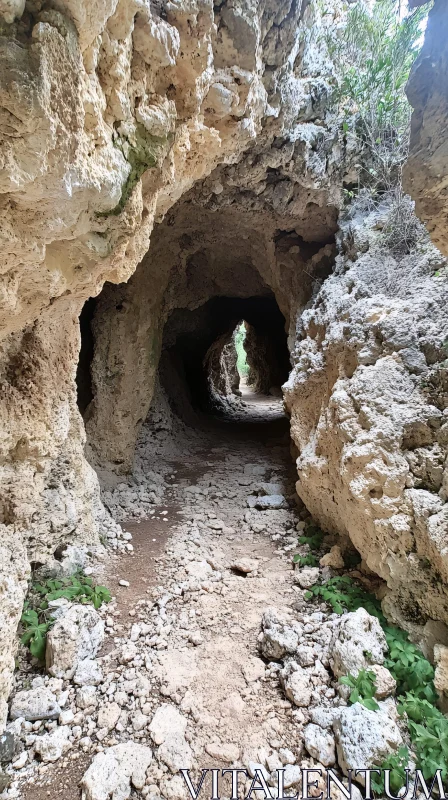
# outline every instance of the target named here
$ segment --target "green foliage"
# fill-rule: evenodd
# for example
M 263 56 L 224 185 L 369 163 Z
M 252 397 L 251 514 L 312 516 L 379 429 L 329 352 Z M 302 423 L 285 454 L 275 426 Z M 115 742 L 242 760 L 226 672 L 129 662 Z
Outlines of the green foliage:
M 438 768 L 441 770 L 441 776 L 444 781 L 448 775 L 448 719 L 438 710 L 434 709 L 431 717 L 427 717 L 424 724 L 419 723 L 412 720 L 408 721 L 410 735 L 416 752 L 418 764 L 422 771 L 425 778 L 427 779 L 432 777 Z
M 31 609 L 27 609 L 22 613 L 21 620 L 22 626 L 24 631 L 21 637 L 21 642 L 29 647 L 31 654 L 36 658 L 42 662 L 45 654 L 46 640 L 46 636 L 48 631 L 51 626 L 51 622 L 40 622 L 37 611 Z
M 21 620 L 23 631 L 21 638 L 21 642 L 28 647 L 32 655 L 41 661 L 45 658 L 46 636 L 54 621 L 48 614 L 48 602 L 62 598 L 84 604 L 92 604 L 97 610 L 104 603 L 110 602 L 111 598 L 110 592 L 105 586 L 94 585 L 92 579 L 80 572 L 74 575 L 64 579 L 52 579 L 42 582 L 35 582 L 31 583 L 29 599 L 25 602 Z
M 311 550 L 318 551 L 322 546 L 324 536 L 324 532 L 319 528 L 315 525 L 309 524 L 306 529 L 306 533 L 298 537 L 299 544 L 307 544 Z
M 235 347 L 237 354 L 237 369 L 240 377 L 247 377 L 249 373 L 249 367 L 247 360 L 246 352 L 244 347 L 244 343 L 246 335 L 246 329 L 243 321 L 238 327 L 235 333 L 234 339 L 235 343 Z
M 326 601 L 332 608 L 335 613 L 341 614 L 345 611 L 354 611 L 361 607 L 365 608 L 371 615 L 376 616 L 381 622 L 385 619 L 381 610 L 381 606 L 374 596 L 365 591 L 360 585 L 347 576 L 336 576 L 321 584 L 317 584 L 308 591 L 305 596 L 308 600 L 314 597 L 319 597 Z
M 327 44 L 338 74 L 342 76 L 336 93 L 340 113 L 344 116 L 343 135 L 355 137 L 361 151 L 362 168 L 364 173 L 360 182 L 364 185 L 370 185 L 379 190 L 389 189 L 400 182 L 402 165 L 406 159 L 408 148 L 410 120 L 410 107 L 405 94 L 405 88 L 411 67 L 417 55 L 422 34 L 422 23 L 427 14 L 427 6 L 419 7 L 400 21 L 398 4 L 393 0 L 377 0 L 371 8 L 361 1 L 348 11 L 344 28 L 339 34 L 330 33 L 327 37 Z
M 350 674 L 339 678 L 339 683 L 349 686 L 352 690 L 348 700 L 352 704 L 358 702 L 370 710 L 375 711 L 380 708 L 374 697 L 376 689 L 376 676 L 374 672 L 361 669 L 356 677 Z
M 361 606 L 379 619 L 384 631 L 389 650 L 385 664 L 397 682 L 398 709 L 400 714 L 406 714 L 410 736 L 417 758 L 417 763 L 426 779 L 430 779 L 437 769 L 441 769 L 442 780 L 448 778 L 448 719 L 435 706 L 438 698 L 434 685 L 434 668 L 417 647 L 409 641 L 408 634 L 399 628 L 388 626 L 378 601 L 347 576 L 331 578 L 323 584 L 312 587 L 305 597 L 320 597 L 330 604 L 335 612 L 354 611 Z M 405 748 L 400 748 L 397 753 L 387 758 L 381 769 L 391 769 L 391 788 L 395 792 L 405 784 L 405 769 L 409 756 Z M 353 689 L 350 702 L 359 702 L 363 699 L 372 697 L 368 685 L 374 672 L 361 671 L 356 679 L 349 675 L 339 681 Z M 374 789 L 379 792 L 383 791 L 382 781 L 377 777 Z
M 314 555 L 310 554 L 303 556 L 296 554 L 293 558 L 293 562 L 301 567 L 314 567 L 318 566 L 318 559 Z
M 41 584 L 33 584 L 34 591 L 44 596 L 47 602 L 58 599 L 63 598 L 76 601 L 84 604 L 89 603 L 93 604 L 96 610 L 104 603 L 108 603 L 111 599 L 110 591 L 106 587 L 99 585 L 94 585 L 91 578 L 81 573 L 78 573 L 67 578 L 56 580 L 49 580 Z
M 413 696 L 433 704 L 437 701 L 437 695 L 433 684 L 434 670 L 432 666 L 417 647 L 409 641 L 407 633 L 395 627 L 383 626 L 389 651 L 385 664 L 397 681 L 397 691 L 400 696 L 411 691 Z
M 390 755 L 384 760 L 380 766 L 381 771 L 390 770 L 390 777 L 389 784 L 392 794 L 397 795 L 400 789 L 406 786 L 406 769 L 408 765 L 410 755 L 407 747 L 401 746 L 396 753 Z M 384 793 L 384 773 L 380 776 L 373 773 L 371 777 L 371 785 L 374 791 L 381 797 Z

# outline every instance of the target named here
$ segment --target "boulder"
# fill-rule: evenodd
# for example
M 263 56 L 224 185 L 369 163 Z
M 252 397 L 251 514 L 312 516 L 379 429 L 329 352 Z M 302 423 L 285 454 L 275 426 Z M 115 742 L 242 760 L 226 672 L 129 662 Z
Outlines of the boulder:
M 339 715 L 333 723 L 339 765 L 346 776 L 350 770 L 380 766 L 387 756 L 396 752 L 402 743 L 402 738 L 398 726 L 391 718 L 385 705 L 380 704 L 380 711 L 370 711 L 360 704 L 356 703 L 349 707 L 342 708 Z M 365 786 L 365 777 L 361 773 L 357 778 L 358 782 Z
M 369 667 L 370 671 L 374 672 L 376 677 L 375 678 L 376 687 L 375 696 L 378 699 L 383 699 L 391 695 L 395 694 L 397 684 L 395 679 L 389 670 L 385 667 L 378 664 L 374 664 Z
M 14 696 L 11 704 L 10 713 L 11 719 L 23 718 L 28 721 L 47 720 L 51 720 L 58 719 L 61 711 L 54 694 L 48 688 L 42 687 L 21 691 Z
M 166 764 L 174 774 L 182 768 L 190 768 L 192 764 L 192 753 L 189 745 L 185 738 L 187 720 L 176 707 L 170 704 L 162 704 L 155 713 L 149 727 L 149 731 L 155 744 L 159 744 L 158 758 Z
M 51 675 L 58 677 L 72 678 L 76 671 L 79 663 L 86 659 L 94 659 L 104 639 L 104 622 L 92 606 L 77 604 L 70 607 L 56 622 L 54 626 L 49 632 L 47 637 L 46 658 L 46 666 Z
M 290 700 L 298 707 L 309 707 L 312 692 L 314 688 L 311 678 L 311 671 L 302 667 L 295 662 L 289 662 L 281 672 L 280 677 L 286 696 Z
M 344 568 L 344 560 L 341 553 L 340 547 L 336 545 L 331 548 L 329 552 L 324 555 L 320 560 L 320 566 L 325 567 L 329 567 L 335 569 L 340 569 Z
M 336 760 L 335 755 L 335 740 L 333 735 L 327 731 L 322 729 L 317 725 L 312 723 L 307 725 L 304 731 L 304 745 L 309 754 L 315 759 L 326 767 L 334 765 Z
M 273 495 L 268 495 L 257 497 L 250 505 L 260 510 L 275 510 L 285 508 L 287 508 L 287 503 L 285 497 L 281 494 L 271 494 Z
M 103 674 L 100 666 L 97 661 L 90 659 L 84 659 L 78 663 L 73 679 L 75 684 L 82 686 L 94 686 L 100 684 L 103 679 Z
M 262 619 L 261 647 L 262 653 L 266 658 L 278 660 L 289 654 L 293 654 L 297 649 L 300 636 L 302 632 L 302 627 L 299 623 L 287 621 L 275 608 L 271 607 L 264 612 Z
M 340 624 L 335 630 L 334 636 L 330 648 L 330 661 L 333 672 L 338 677 L 350 674 L 356 676 L 361 669 L 369 669 L 372 664 L 383 664 L 385 655 L 388 649 L 384 633 L 377 618 L 372 616 L 362 607 L 356 611 L 343 615 Z
M 131 793 L 131 786 L 140 791 L 145 784 L 147 770 L 152 760 L 152 751 L 148 747 L 129 741 L 109 748 L 104 752 L 97 754 L 81 780 L 82 800 L 127 800 Z
M 52 733 L 45 734 L 36 738 L 34 746 L 36 755 L 45 763 L 57 761 L 62 755 L 70 749 L 72 745 L 69 739 L 70 735 L 70 729 L 65 726 L 56 728 Z

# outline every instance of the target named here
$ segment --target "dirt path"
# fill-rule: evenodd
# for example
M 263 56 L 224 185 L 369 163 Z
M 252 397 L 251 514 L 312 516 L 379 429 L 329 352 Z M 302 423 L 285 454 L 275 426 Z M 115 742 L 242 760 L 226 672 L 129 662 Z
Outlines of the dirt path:
M 107 635 L 97 658 L 103 676 L 94 688 L 87 687 L 91 700 L 85 701 L 86 687 L 76 687 L 70 680 L 58 689 L 71 716 L 68 750 L 53 764 L 33 760 L 33 728 L 27 765 L 18 771 L 7 798 L 20 796 L 27 800 L 80 800 L 80 780 L 96 755 L 119 743 L 129 742 L 152 748 L 153 759 L 137 796 L 181 800 L 187 796 L 180 768 L 190 768 L 196 777 L 202 768 L 236 766 L 251 770 L 261 764 L 267 776 L 283 766 L 290 770 L 290 786 L 297 785 L 299 766 L 316 763 L 303 750 L 303 729 L 310 720 L 310 707 L 342 704 L 328 671 L 328 646 L 336 616 L 305 602 L 303 582 L 293 570 L 292 553 L 297 551 L 297 531 L 304 525 L 294 490 L 294 467 L 289 450 L 288 424 L 276 399 L 255 397 L 247 391 L 232 422 L 215 421 L 194 436 L 183 428 L 157 433 L 144 428 L 138 447 L 134 477 L 104 496 L 132 538 L 131 552 L 109 558 L 98 580 L 110 587 L 114 601 L 101 609 Z M 38 723 L 38 734 L 61 729 L 54 723 Z M 103 786 L 97 795 L 91 785 L 86 797 L 111 797 Z M 230 796 L 230 786 L 223 783 L 220 796 Z M 132 519 L 122 520 L 131 511 Z

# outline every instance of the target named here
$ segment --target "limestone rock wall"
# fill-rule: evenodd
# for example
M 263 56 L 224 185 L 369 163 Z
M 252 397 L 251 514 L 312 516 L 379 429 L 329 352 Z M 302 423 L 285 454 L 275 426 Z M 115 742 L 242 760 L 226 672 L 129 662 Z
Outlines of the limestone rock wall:
M 369 567 L 387 582 L 388 594 L 384 601 L 387 612 L 411 630 L 431 619 L 448 621 L 448 567 L 446 545 L 448 534 L 448 472 L 447 465 L 448 409 L 446 349 L 448 283 L 443 273 L 444 258 L 428 241 L 422 240 L 409 253 L 394 258 L 382 239 L 382 231 L 391 210 L 386 206 L 370 213 L 353 211 L 342 225 L 335 273 L 326 280 L 310 308 L 299 317 L 293 371 L 284 389 L 287 406 L 291 414 L 291 433 L 299 452 L 297 490 L 310 512 L 325 529 L 350 537 Z
M 407 88 L 408 98 L 414 109 L 412 119 L 410 153 L 404 172 L 404 183 L 406 189 L 415 201 L 418 215 L 426 224 L 434 243 L 443 253 L 448 254 L 448 194 L 447 190 L 448 172 L 448 97 L 447 93 L 448 79 L 448 53 L 446 44 L 448 37 L 448 8 L 446 0 L 436 0 L 429 15 L 423 48 L 413 68 Z
M 31 561 L 47 561 L 61 540 L 97 542 L 104 517 L 97 478 L 84 456 L 84 429 L 76 405 L 75 375 L 79 349 L 78 317 L 84 301 L 98 294 L 106 280 L 115 285 L 127 281 L 149 248 L 153 226 L 198 181 L 205 179 L 219 164 L 236 164 L 272 120 L 275 126 L 265 141 L 291 126 L 297 116 L 296 101 L 311 108 L 310 86 L 325 60 L 306 56 L 314 6 L 300 0 L 226 0 L 215 9 L 212 0 L 48 0 L 0 0 L 0 187 L 1 197 L 0 356 L 2 432 L 0 469 L 2 544 L 0 603 L 4 617 L 0 650 L 0 729 L 11 678 L 14 631 L 18 621 Z M 106 368 L 93 374 L 105 401 L 112 382 L 134 377 L 143 362 L 145 379 L 153 380 L 162 297 L 169 275 L 157 270 L 151 284 L 149 315 L 129 343 L 123 376 L 120 348 L 111 347 Z M 137 399 L 130 442 L 150 402 L 151 387 L 144 402 Z M 299 151 L 311 154 L 317 133 L 305 131 L 303 118 Z M 291 144 L 287 144 L 282 159 L 291 158 Z M 295 76 L 307 63 L 307 78 Z M 121 304 L 122 292 L 118 287 L 115 308 Z

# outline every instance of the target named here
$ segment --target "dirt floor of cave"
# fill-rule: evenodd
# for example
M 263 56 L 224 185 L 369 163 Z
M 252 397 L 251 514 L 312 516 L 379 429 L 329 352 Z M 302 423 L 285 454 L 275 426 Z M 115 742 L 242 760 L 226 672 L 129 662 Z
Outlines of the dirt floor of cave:
M 215 512 L 231 532 L 210 531 L 206 547 L 220 566 L 232 574 L 232 584 L 226 595 L 204 592 L 188 602 L 199 615 L 203 641 L 198 647 L 179 648 L 176 636 L 160 654 L 161 679 L 171 685 L 168 701 L 178 690 L 190 692 L 192 707 L 196 704 L 202 740 L 253 749 L 267 747 L 276 739 L 294 751 L 296 737 L 290 704 L 280 692 L 277 682 L 252 685 L 244 679 L 245 670 L 259 655 L 257 644 L 262 613 L 269 606 L 290 609 L 296 597 L 292 577 L 292 556 L 272 540 L 269 519 L 289 518 L 289 533 L 293 534 L 299 511 L 293 507 L 283 512 L 265 512 L 266 530 L 255 534 L 243 530 L 247 507 L 244 466 L 249 463 L 265 468 L 264 481 L 272 475 L 283 484 L 285 495 L 292 495 L 294 488 L 294 468 L 290 453 L 289 427 L 280 401 L 274 398 L 255 395 L 243 385 L 243 397 L 232 419 L 209 421 L 199 438 L 192 439 L 190 449 L 187 436 L 183 439 L 184 457 L 173 459 L 168 446 L 169 481 L 163 504 L 150 519 L 121 523 L 133 536 L 134 553 L 112 558 L 100 580 L 107 584 L 116 598 L 120 621 L 128 634 L 141 604 L 175 567 L 175 560 L 179 553 L 178 531 L 195 510 L 197 502 L 186 490 L 207 475 L 219 474 L 220 497 L 198 503 L 203 511 Z M 46 767 L 43 775 L 22 788 L 23 800 L 43 800 L 49 797 L 80 800 L 79 781 L 93 757 L 77 751 L 76 744 L 64 759 Z M 259 560 L 257 577 L 245 577 L 231 570 L 231 565 L 242 556 Z M 204 752 L 198 763 L 199 768 L 215 766 L 224 768 L 230 764 Z M 101 656 L 113 650 L 113 638 L 106 640 Z M 159 694 L 156 705 L 167 701 L 167 697 Z M 119 586 L 122 578 L 129 582 L 129 587 Z M 162 458 L 163 442 L 156 458 Z M 244 729 L 244 745 L 240 741 Z

